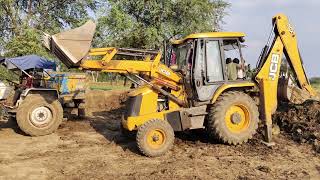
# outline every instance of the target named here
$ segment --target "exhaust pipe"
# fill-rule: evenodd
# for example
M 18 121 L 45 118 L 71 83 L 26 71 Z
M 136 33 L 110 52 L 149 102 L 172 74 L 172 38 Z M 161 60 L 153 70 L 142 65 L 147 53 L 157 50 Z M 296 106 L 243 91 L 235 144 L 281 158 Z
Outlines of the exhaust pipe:
M 42 40 L 43 45 L 63 63 L 69 68 L 79 67 L 82 60 L 86 58 L 90 50 L 92 41 L 96 29 L 96 25 L 91 19 L 83 25 L 77 28 L 73 29 L 53 35 L 45 34 L 43 35 Z

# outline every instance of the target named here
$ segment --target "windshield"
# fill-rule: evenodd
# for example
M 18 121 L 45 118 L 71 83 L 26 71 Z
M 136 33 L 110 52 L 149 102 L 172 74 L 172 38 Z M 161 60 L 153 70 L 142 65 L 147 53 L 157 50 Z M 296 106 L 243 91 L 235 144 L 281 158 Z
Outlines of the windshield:
M 229 58 L 233 59 L 236 58 L 241 59 L 241 57 L 239 45 L 237 40 L 224 40 L 223 43 L 223 47 L 225 54 L 225 58 Z

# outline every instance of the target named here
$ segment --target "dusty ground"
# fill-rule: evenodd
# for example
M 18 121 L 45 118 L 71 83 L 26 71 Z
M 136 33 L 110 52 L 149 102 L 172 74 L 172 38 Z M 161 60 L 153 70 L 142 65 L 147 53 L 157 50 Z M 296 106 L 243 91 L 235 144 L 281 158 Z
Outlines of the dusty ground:
M 63 123 L 57 133 L 48 136 L 38 137 L 30 137 L 22 135 L 14 122 L 0 121 L 0 179 L 158 179 L 162 178 L 171 179 L 290 179 L 320 179 L 320 155 L 313 150 L 312 145 L 305 143 L 299 144 L 286 135 L 280 135 L 275 138 L 276 144 L 271 149 L 259 143 L 261 137 L 257 137 L 245 145 L 237 146 L 230 146 L 208 141 L 205 135 L 197 132 L 185 134 L 178 134 L 176 140 L 174 148 L 164 156 L 156 158 L 148 158 L 139 154 L 134 141 L 123 137 L 119 131 L 120 118 L 124 108 L 117 102 L 124 97 L 117 93 L 110 95 L 104 92 L 98 96 L 103 96 L 114 104 L 104 102 L 104 100 L 91 104 L 94 111 L 94 104 L 98 104 L 101 108 L 105 108 L 104 112 L 92 112 L 93 117 L 82 120 L 70 120 Z

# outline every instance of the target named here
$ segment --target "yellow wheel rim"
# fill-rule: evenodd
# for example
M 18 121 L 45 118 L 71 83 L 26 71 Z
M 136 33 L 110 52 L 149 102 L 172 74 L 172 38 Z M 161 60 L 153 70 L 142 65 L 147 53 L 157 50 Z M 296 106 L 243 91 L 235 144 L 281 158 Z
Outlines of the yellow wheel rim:
M 249 112 L 245 106 L 243 105 L 233 105 L 227 110 L 225 118 L 226 125 L 229 130 L 234 133 L 240 133 L 248 128 L 251 119 L 250 118 Z
M 157 149 L 161 148 L 161 146 L 165 143 L 166 137 L 166 136 L 163 130 L 159 129 L 154 129 L 156 130 L 152 130 L 148 132 L 147 137 L 147 142 L 149 146 L 153 149 Z

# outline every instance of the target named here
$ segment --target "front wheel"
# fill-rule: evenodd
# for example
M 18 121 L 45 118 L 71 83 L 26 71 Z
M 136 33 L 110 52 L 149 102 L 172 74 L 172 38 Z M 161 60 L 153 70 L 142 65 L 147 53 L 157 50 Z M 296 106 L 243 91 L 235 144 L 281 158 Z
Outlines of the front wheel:
M 18 125 L 22 131 L 31 136 L 38 136 L 47 135 L 53 133 L 58 128 L 62 121 L 63 117 L 63 110 L 61 105 L 58 99 L 49 94 L 32 94 L 28 95 L 18 108 L 16 118 Z
M 142 153 L 147 156 L 151 157 L 155 157 L 163 155 L 169 151 L 172 147 L 174 142 L 174 133 L 173 129 L 170 124 L 166 121 L 157 119 L 153 119 L 148 121 L 144 124 L 139 127 L 137 132 L 136 139 L 138 147 L 141 153 Z

